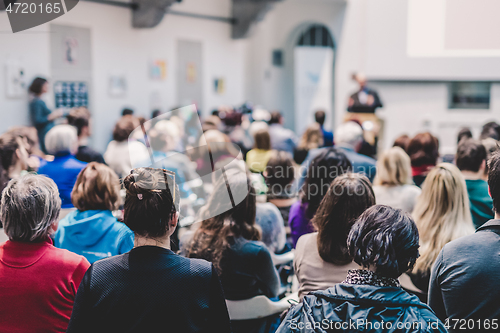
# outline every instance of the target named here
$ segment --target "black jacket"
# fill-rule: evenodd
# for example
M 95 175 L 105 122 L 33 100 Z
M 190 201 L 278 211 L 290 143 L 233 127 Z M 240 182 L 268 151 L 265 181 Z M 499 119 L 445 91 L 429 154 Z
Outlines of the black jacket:
M 216 272 L 210 263 L 199 259 L 190 259 L 179 256 L 169 250 L 154 246 L 141 246 L 125 254 L 97 261 L 87 271 L 77 293 L 73 311 L 67 331 L 71 333 L 78 332 L 86 333 L 91 332 L 139 332 L 231 332 L 229 318 L 221 286 Z
M 477 319 L 483 325 L 488 319 L 491 324 L 494 318 L 497 330 L 500 326 L 500 220 L 490 220 L 477 229 L 475 234 L 463 237 L 446 244 L 440 253 L 432 269 L 429 296 L 429 305 L 443 321 L 450 317 L 450 332 L 458 331 L 459 325 L 453 330 L 454 323 L 458 320 L 474 324 L 474 330 L 479 331 Z
M 428 306 L 420 302 L 417 297 L 409 294 L 399 287 L 381 287 L 369 285 L 356 285 L 341 283 L 323 291 L 312 292 L 304 297 L 303 302 L 291 308 L 276 333 L 295 332 L 307 333 L 311 332 L 320 333 L 335 331 L 354 332 L 444 332 L 447 331 Z

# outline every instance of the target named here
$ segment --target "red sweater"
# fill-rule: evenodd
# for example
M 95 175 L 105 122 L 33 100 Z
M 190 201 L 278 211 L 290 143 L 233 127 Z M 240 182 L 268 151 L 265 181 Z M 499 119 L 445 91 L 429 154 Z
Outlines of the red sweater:
M 38 243 L 31 243 L 8 241 L 0 246 L 0 332 L 65 332 L 71 315 L 73 304 L 79 284 L 90 264 L 84 257 L 53 246 L 51 239 Z

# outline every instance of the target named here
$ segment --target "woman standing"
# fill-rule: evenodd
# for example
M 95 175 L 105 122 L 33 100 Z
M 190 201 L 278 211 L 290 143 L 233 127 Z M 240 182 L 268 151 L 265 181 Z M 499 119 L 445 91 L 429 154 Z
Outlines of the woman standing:
M 177 255 L 170 250 L 170 237 L 176 228 L 178 221 L 179 192 L 166 169 L 137 168 L 123 180 L 127 192 L 124 207 L 124 222 L 135 234 L 134 247 L 131 251 L 124 254 L 100 260 L 92 264 L 79 287 L 67 332 L 157 332 L 161 330 L 175 332 L 230 332 L 229 317 L 217 273 L 211 264 L 205 261 L 188 259 Z
M 29 88 L 29 92 L 33 95 L 29 104 L 30 116 L 32 121 L 37 130 L 41 149 L 45 154 L 46 152 L 44 139 L 46 134 L 54 125 L 54 120 L 62 116 L 63 114 L 62 110 L 56 110 L 53 112 L 48 108 L 42 99 L 42 95 L 48 92 L 49 88 L 49 84 L 47 80 L 43 78 L 37 77 L 33 81 Z

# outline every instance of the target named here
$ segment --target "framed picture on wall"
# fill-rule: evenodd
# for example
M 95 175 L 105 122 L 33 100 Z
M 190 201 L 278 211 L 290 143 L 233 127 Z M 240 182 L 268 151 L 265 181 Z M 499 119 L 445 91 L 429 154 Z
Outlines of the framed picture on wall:
M 127 91 L 127 81 L 125 75 L 110 75 L 109 80 L 109 84 L 108 91 L 110 96 L 113 97 L 123 97 L 126 95 Z

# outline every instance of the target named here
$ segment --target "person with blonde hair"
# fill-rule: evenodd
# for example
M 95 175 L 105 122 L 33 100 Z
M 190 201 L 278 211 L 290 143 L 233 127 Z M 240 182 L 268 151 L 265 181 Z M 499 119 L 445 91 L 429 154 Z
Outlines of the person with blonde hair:
M 271 157 L 273 153 L 271 146 L 271 140 L 269 132 L 267 129 L 262 129 L 257 131 L 254 135 L 254 140 L 255 144 L 253 149 L 248 152 L 246 157 L 246 161 L 250 171 L 258 173 L 264 171 L 268 162 Z
M 307 128 L 300 139 L 299 143 L 297 147 L 294 151 L 294 159 L 297 164 L 302 164 L 306 158 L 308 154 L 309 150 L 316 149 L 323 146 L 324 141 L 323 139 L 323 135 L 321 126 L 317 123 L 314 123 L 307 127 Z
M 421 189 L 414 185 L 412 177 L 411 164 L 410 158 L 402 148 L 398 147 L 392 147 L 381 155 L 377 163 L 377 174 L 375 178 L 373 188 L 378 204 L 382 204 L 390 206 L 397 209 L 401 209 L 409 213 L 413 211 L 417 198 L 421 194 Z
M 110 256 L 126 253 L 133 248 L 134 238 L 133 232 L 124 224 L 118 221 L 111 211 L 117 210 L 120 203 L 120 183 L 117 175 L 109 166 L 95 162 L 91 162 L 79 173 L 71 195 L 72 203 L 77 209 L 67 215 L 59 222 L 59 226 L 54 238 L 54 246 L 65 249 L 83 256 L 91 263 Z
M 426 294 L 428 290 L 431 269 L 443 247 L 448 243 L 454 240 L 474 233 L 474 229 L 471 216 L 469 202 L 465 180 L 459 169 L 454 165 L 447 163 L 440 163 L 428 173 L 422 187 L 422 193 L 419 197 L 412 215 L 418 227 L 420 238 L 420 255 L 411 273 L 409 274 L 414 285 Z

